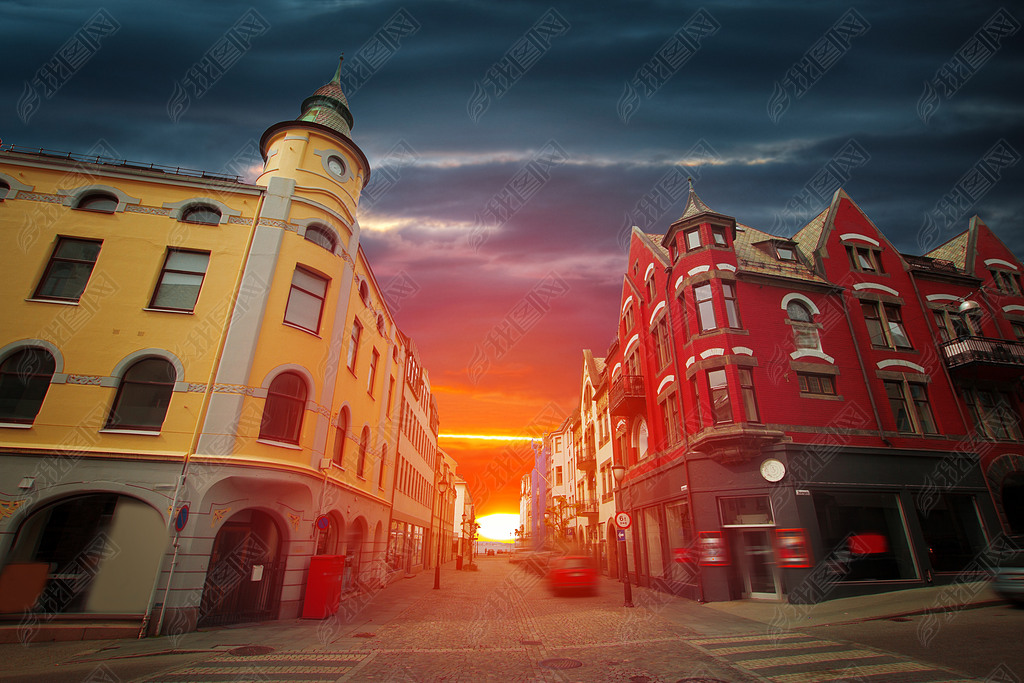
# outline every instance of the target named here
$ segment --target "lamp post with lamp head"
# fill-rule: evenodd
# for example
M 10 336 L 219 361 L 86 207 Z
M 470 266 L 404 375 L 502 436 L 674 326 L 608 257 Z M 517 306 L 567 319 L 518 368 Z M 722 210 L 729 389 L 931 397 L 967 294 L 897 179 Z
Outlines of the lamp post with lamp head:
M 628 562 L 626 554 L 627 547 L 623 533 L 623 538 L 619 543 L 621 560 L 620 565 L 621 567 L 620 572 L 623 580 L 624 592 L 624 607 L 634 607 L 632 600 L 631 586 L 628 573 Z M 612 474 L 616 484 L 616 494 L 617 502 L 616 506 L 621 512 L 622 494 L 622 483 L 625 473 L 625 467 L 621 464 L 615 464 L 612 468 Z
M 442 477 L 438 483 L 439 509 L 438 519 L 437 548 L 437 562 L 435 566 L 434 589 L 440 589 L 440 572 L 442 543 L 442 530 L 443 526 L 442 522 L 443 516 L 442 509 L 443 503 L 448 486 L 447 479 Z

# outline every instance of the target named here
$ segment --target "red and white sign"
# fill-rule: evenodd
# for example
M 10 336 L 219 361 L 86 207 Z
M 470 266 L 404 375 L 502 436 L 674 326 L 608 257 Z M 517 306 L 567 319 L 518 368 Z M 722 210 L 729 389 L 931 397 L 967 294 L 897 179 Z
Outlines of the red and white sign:
M 631 524 L 631 517 L 628 513 L 624 512 L 619 512 L 616 514 L 615 521 L 617 526 L 622 529 L 628 529 Z

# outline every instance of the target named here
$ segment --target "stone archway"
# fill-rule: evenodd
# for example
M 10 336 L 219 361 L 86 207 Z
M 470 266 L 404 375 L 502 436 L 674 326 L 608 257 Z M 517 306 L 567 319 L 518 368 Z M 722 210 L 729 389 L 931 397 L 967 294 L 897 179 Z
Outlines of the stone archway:
M 268 513 L 256 509 L 247 509 L 232 515 L 219 529 L 214 541 L 203 590 L 197 626 L 206 626 L 269 620 L 277 619 L 285 561 L 281 553 L 282 535 L 279 525 Z
M 92 492 L 64 497 L 48 503 L 31 512 L 20 526 L 7 559 L 5 573 L 12 568 L 33 573 L 30 592 L 26 593 L 26 584 L 15 582 L 21 595 L 2 595 L 3 603 L 15 598 L 22 606 L 20 611 L 33 609 L 51 614 L 142 614 L 146 611 L 155 576 L 164 553 L 166 542 L 165 523 L 159 511 L 141 500 L 113 492 Z

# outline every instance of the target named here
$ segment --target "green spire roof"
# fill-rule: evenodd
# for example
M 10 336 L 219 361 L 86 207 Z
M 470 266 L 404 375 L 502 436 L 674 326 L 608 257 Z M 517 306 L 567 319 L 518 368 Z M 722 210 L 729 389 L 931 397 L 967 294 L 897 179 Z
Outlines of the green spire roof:
M 348 138 L 354 123 L 352 115 L 349 109 L 347 99 L 341 87 L 341 66 L 344 58 L 343 54 L 339 60 L 338 68 L 332 80 L 318 89 L 309 97 L 304 100 L 301 106 L 301 113 L 297 120 L 302 121 L 309 121 L 320 124 L 335 130 Z

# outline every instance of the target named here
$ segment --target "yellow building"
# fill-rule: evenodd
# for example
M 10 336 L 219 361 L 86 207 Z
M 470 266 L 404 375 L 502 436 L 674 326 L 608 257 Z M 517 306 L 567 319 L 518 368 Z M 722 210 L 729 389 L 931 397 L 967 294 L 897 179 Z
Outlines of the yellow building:
M 359 243 L 358 202 L 371 171 L 365 155 L 350 138 L 352 117 L 340 85 L 340 67 L 333 80 L 303 102 L 299 118 L 270 126 L 260 141 L 266 167 L 254 184 L 218 174 L 8 148 L 0 151 L 0 230 L 3 236 L 0 352 L 0 617 L 20 618 L 26 636 L 69 614 L 90 614 L 168 633 L 218 623 L 300 616 L 311 555 L 345 556 L 344 590 L 372 590 L 387 582 L 386 555 L 406 347 Z

